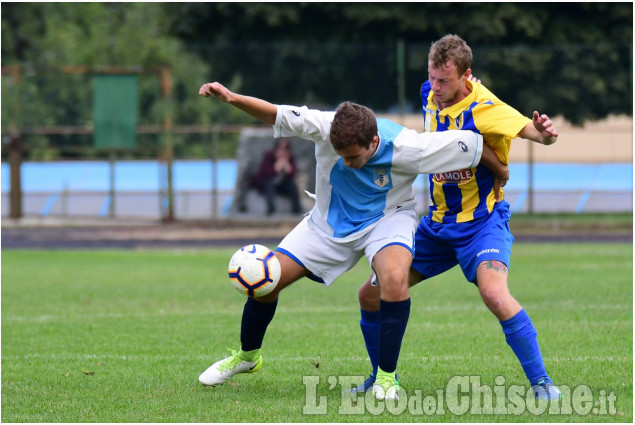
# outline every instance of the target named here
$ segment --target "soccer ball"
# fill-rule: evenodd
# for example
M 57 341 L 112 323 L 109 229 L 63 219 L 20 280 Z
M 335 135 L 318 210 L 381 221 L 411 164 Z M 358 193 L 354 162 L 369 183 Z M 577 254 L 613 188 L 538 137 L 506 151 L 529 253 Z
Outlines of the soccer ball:
M 232 257 L 229 262 L 228 271 L 230 281 L 235 289 L 241 293 L 250 297 L 260 297 L 268 294 L 275 288 L 279 281 L 281 273 L 281 267 L 279 261 L 271 250 L 264 246 L 256 244 L 252 244 L 239 249 Z

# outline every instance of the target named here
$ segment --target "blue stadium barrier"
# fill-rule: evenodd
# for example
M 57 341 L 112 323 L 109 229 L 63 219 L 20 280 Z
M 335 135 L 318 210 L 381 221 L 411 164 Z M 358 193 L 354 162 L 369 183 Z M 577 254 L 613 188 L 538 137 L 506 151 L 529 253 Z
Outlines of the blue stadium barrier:
M 110 208 L 111 202 L 112 204 L 112 199 L 110 195 L 107 195 L 104 199 L 104 200 L 99 209 L 98 215 L 101 217 L 105 217 L 108 216 Z
M 533 166 L 534 212 L 551 212 L 558 209 L 564 212 L 632 212 L 633 164 L 628 163 L 594 164 L 553 164 L 539 163 Z M 25 162 L 22 167 L 23 210 L 25 215 L 92 215 L 106 217 L 113 201 L 109 195 L 109 161 L 58 161 L 54 162 Z M 174 188 L 176 213 L 181 218 L 203 218 L 213 216 L 228 216 L 231 212 L 238 165 L 236 160 L 217 161 L 216 179 L 212 179 L 214 164 L 208 160 L 179 160 L 174 163 Z M 115 191 L 119 201 L 116 215 L 155 217 L 167 209 L 167 198 L 160 191 L 160 161 L 121 161 L 115 164 Z M 510 167 L 511 179 L 505 187 L 506 196 L 511 205 L 512 213 L 527 212 L 529 165 L 522 163 L 511 163 Z M 2 162 L 1 172 L 3 216 L 8 214 L 7 204 L 10 187 L 10 166 Z M 418 197 L 423 199 L 427 184 L 427 176 L 419 176 L 414 185 Z M 216 215 L 211 212 L 212 180 L 217 181 Z M 156 203 L 149 198 L 159 196 Z M 138 214 L 136 205 L 142 205 Z
M 576 213 L 580 213 L 584 212 L 585 207 L 587 203 L 591 196 L 591 191 L 587 191 L 582 194 L 582 195 L 576 207 L 575 211 Z
M 58 194 L 51 194 L 48 198 L 47 200 L 42 208 L 40 215 L 44 217 L 45 217 L 49 216 L 59 196 Z

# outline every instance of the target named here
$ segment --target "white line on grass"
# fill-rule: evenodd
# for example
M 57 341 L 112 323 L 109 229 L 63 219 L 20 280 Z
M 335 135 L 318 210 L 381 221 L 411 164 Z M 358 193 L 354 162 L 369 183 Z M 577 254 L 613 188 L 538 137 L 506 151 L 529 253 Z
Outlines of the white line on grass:
M 210 360 L 211 354 L 199 355 L 167 355 L 106 354 L 52 353 L 44 354 L 35 353 L 22 355 L 2 356 L 3 361 L 19 361 L 29 359 L 75 360 L 114 360 L 137 361 L 181 361 Z M 425 362 L 491 361 L 491 356 L 457 355 L 425 356 L 414 354 L 402 354 L 401 359 L 417 360 Z M 586 362 L 590 361 L 601 362 L 632 362 L 632 357 L 628 356 L 585 356 L 563 357 L 545 357 L 544 360 L 550 362 Z M 289 362 L 309 362 L 314 361 L 316 356 L 286 356 L 266 356 L 266 361 Z M 365 361 L 369 359 L 359 356 L 341 357 L 328 357 L 332 361 L 342 361 L 361 360 Z
M 221 314 L 226 315 L 239 315 L 241 310 L 235 309 L 193 310 L 161 310 L 151 313 L 142 312 L 132 313 L 114 313 L 110 312 L 100 313 L 84 313 L 57 315 L 46 315 L 34 316 L 9 314 L 1 320 L 9 322 L 43 322 L 67 320 L 83 320 L 93 318 L 99 319 L 110 318 L 114 319 L 147 317 L 152 318 L 157 317 L 215 315 Z M 543 304 L 525 305 L 525 309 L 533 311 L 546 310 L 551 310 L 555 307 L 561 310 L 633 310 L 633 305 L 616 305 L 606 304 L 584 305 L 569 305 L 565 303 L 555 303 L 548 306 Z M 320 314 L 337 313 L 350 313 L 357 314 L 357 310 L 352 307 L 296 306 L 278 307 L 278 313 L 299 314 L 316 313 Z M 486 308 L 481 304 L 464 303 L 460 304 L 440 306 L 413 306 L 413 313 L 423 311 L 440 312 L 469 311 Z

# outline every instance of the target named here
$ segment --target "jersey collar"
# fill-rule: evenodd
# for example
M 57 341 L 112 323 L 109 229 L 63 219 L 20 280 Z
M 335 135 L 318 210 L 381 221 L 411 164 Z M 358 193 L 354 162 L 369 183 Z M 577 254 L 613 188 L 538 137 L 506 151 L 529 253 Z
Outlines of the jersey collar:
M 383 151 L 385 147 L 385 143 L 382 138 L 380 133 L 378 132 L 377 134 L 379 139 L 376 150 L 375 151 L 371 157 L 370 159 L 374 158 L 379 156 L 381 150 L 382 151 Z

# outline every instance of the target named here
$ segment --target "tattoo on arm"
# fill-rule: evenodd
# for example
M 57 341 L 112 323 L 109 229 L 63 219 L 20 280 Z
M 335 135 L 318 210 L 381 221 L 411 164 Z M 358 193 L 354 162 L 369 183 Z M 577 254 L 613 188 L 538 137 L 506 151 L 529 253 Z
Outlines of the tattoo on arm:
M 489 270 L 493 270 L 502 273 L 507 274 L 508 270 L 507 266 L 503 263 L 499 261 L 495 260 L 487 260 L 483 262 L 484 267 Z

